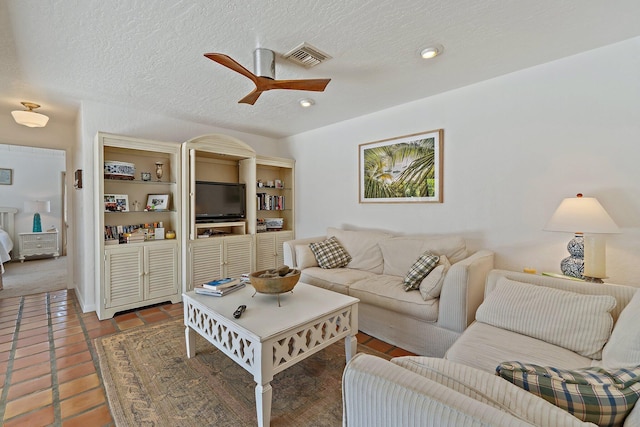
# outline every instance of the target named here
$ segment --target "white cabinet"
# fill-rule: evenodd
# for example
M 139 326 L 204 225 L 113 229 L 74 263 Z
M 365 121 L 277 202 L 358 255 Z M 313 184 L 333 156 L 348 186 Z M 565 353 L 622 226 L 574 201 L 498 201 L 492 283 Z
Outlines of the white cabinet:
M 256 236 L 256 270 L 259 271 L 278 267 L 284 264 L 283 243 L 288 240 L 292 240 L 294 236 L 293 231 L 281 231 L 279 232 L 270 232 L 258 233 Z
M 164 243 L 154 242 L 135 244 L 122 245 L 106 248 L 104 255 L 104 299 L 100 319 L 112 317 L 116 312 L 169 300 L 179 302 L 178 269 L 179 259 L 177 242 L 170 242 Z
M 59 254 L 58 231 L 52 232 L 37 232 L 19 233 L 19 258 L 21 262 L 24 262 L 26 256 L 51 255 L 57 258 Z
M 96 139 L 95 173 L 94 177 L 95 205 L 96 309 L 99 319 L 111 318 L 116 312 L 167 301 L 175 303 L 181 301 L 181 257 L 182 201 L 180 144 L 176 143 L 145 140 L 98 132 Z M 169 230 L 174 231 L 174 239 L 163 240 Z M 127 236 L 131 233 L 141 237 L 142 241 Z M 153 205 L 155 201 L 167 201 L 161 205 Z
M 223 237 L 213 237 L 191 241 L 189 248 L 189 275 L 190 279 L 189 288 L 215 279 L 227 277 L 238 277 L 242 274 L 252 272 L 253 250 L 252 237 L 248 235 L 230 235 Z

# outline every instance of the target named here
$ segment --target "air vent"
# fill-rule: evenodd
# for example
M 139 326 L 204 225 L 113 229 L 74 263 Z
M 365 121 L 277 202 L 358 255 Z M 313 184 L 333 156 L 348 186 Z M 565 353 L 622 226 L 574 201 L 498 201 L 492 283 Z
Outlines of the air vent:
M 307 43 L 303 43 L 284 55 L 284 58 L 290 61 L 307 68 L 313 67 L 327 60 L 333 58 Z

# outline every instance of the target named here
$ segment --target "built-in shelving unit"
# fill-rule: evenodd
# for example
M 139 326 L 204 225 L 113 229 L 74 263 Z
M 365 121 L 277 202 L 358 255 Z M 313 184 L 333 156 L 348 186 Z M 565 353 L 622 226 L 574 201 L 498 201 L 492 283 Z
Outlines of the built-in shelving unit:
M 179 236 L 182 220 L 181 210 L 182 202 L 180 148 L 179 144 L 138 139 L 104 133 L 99 133 L 96 137 L 95 191 L 96 261 L 96 303 L 98 318 L 103 319 L 111 317 L 117 312 L 166 301 L 177 302 L 181 300 L 181 261 L 180 257 L 181 245 Z M 135 173 L 113 178 L 113 174 L 105 175 L 104 161 L 126 162 L 135 165 Z M 166 201 L 166 207 L 159 209 L 146 208 L 151 195 L 153 200 Z M 156 174 L 157 163 L 162 163 L 162 175 L 159 179 Z M 147 180 L 141 179 L 143 173 L 147 174 Z
M 280 158 L 258 156 L 252 147 L 237 139 L 226 135 L 206 135 L 181 143 L 151 141 L 98 132 L 96 139 L 94 187 L 95 193 L 96 310 L 100 319 L 111 317 L 117 312 L 166 301 L 179 302 L 183 293 L 203 282 L 279 266 L 283 263 L 283 241 L 294 239 L 294 160 Z M 196 181 L 245 184 L 245 219 L 234 216 L 224 222 L 196 223 Z M 104 161 L 121 162 L 135 165 L 135 173 L 123 176 L 105 175 Z M 156 173 L 157 163 L 163 164 L 160 178 Z M 258 203 L 259 198 L 272 201 L 267 205 Z
M 183 194 L 188 195 L 184 200 L 183 211 L 186 219 L 183 230 L 184 260 L 184 282 L 187 290 L 198 284 L 217 278 L 238 275 L 251 272 L 266 265 L 275 267 L 278 262 L 282 263 L 282 241 L 294 238 L 293 196 L 294 160 L 258 156 L 250 146 L 240 140 L 224 135 L 206 135 L 185 142 L 182 147 L 183 171 Z M 246 216 L 243 220 L 229 222 L 200 224 L 196 222 L 195 211 L 196 202 L 195 181 L 207 181 L 245 184 Z M 258 192 L 280 197 L 285 209 L 259 210 Z M 263 233 L 258 231 L 258 218 L 274 222 L 278 217 L 282 226 Z M 264 183 L 262 187 L 258 187 L 258 180 Z

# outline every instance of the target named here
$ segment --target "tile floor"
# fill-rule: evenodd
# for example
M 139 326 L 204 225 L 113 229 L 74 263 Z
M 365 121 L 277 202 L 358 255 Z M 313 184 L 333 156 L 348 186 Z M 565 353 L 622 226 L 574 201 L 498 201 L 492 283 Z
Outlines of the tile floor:
M 26 296 L 0 299 L 0 414 L 0 424 L 5 427 L 24 426 L 60 426 L 64 427 L 87 426 L 113 426 L 92 340 L 98 337 L 173 318 L 182 317 L 183 311 L 182 304 L 164 304 L 120 314 L 111 319 L 100 321 L 94 312 L 82 314 L 72 289 Z M 359 332 L 358 342 L 394 357 L 413 354 Z

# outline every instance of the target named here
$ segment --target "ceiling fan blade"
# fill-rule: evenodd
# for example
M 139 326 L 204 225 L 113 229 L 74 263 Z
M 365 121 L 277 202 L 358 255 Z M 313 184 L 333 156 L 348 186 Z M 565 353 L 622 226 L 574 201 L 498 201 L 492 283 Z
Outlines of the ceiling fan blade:
M 326 87 L 331 80 L 332 79 L 305 79 L 301 80 L 273 80 L 269 85 L 269 89 L 288 89 L 293 90 L 316 91 L 320 92 L 325 90 Z
M 240 100 L 238 103 L 244 103 L 252 105 L 255 104 L 255 103 L 263 91 L 261 90 L 256 89 Z
M 237 62 L 230 57 L 226 55 L 218 53 L 208 53 L 203 55 L 204 56 L 228 68 L 241 74 L 250 79 L 255 83 L 257 82 L 258 78 L 257 76 Z

